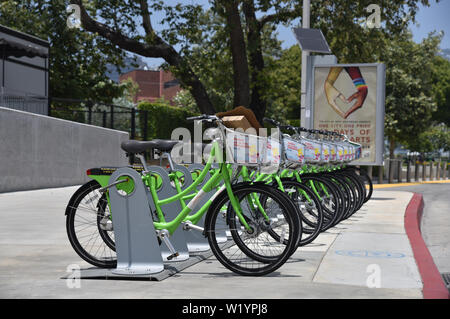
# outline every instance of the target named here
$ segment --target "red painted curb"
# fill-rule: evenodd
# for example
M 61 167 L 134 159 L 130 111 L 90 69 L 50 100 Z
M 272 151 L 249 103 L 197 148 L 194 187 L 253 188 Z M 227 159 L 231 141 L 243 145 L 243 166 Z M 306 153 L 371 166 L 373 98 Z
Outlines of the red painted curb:
M 425 243 L 422 237 L 420 227 L 423 211 L 424 203 L 422 194 L 414 193 L 414 194 L 406 209 L 404 226 L 412 248 L 413 252 L 423 283 L 423 293 L 424 299 L 450 299 L 450 295 Z

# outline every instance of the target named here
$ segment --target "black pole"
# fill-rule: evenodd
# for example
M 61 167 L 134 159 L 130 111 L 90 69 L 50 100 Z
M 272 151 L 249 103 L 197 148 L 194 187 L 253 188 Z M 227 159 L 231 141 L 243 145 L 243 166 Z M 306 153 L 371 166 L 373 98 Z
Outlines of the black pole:
M 88 124 L 92 124 L 92 102 L 90 101 L 88 101 L 88 106 L 87 104 L 88 110 Z
M 114 107 L 112 104 L 110 107 L 110 128 L 113 129 L 114 129 Z
M 132 108 L 131 113 L 131 130 L 130 139 L 135 139 L 136 135 L 136 122 L 135 124 L 136 116 L 136 112 L 135 108 Z
M 103 111 L 103 121 L 102 126 L 106 128 L 107 122 L 107 112 L 105 111 Z
M 417 160 L 417 159 L 416 157 L 415 164 L 415 174 L 414 172 L 415 176 L 414 174 L 415 181 L 416 183 L 419 179 L 419 164 Z
M 410 177 L 411 169 L 411 161 L 408 157 L 407 164 L 407 175 L 406 177 L 407 183 L 411 182 L 411 175 Z
M 135 117 L 136 114 L 134 113 L 136 112 L 135 108 L 132 108 L 131 111 L 131 127 L 130 138 L 131 140 L 135 139 L 136 132 Z M 133 165 L 134 163 L 134 155 L 130 153 L 129 160 L 130 165 Z
M 147 140 L 148 134 L 148 110 L 144 110 L 143 119 L 144 124 L 143 129 L 143 140 Z
M 392 169 L 393 160 L 391 159 L 389 159 L 389 163 L 388 176 L 388 182 L 390 185 L 393 181 L 393 167 Z
M 143 122 L 142 134 L 142 138 L 145 142 L 147 140 L 148 134 L 148 110 L 143 110 L 143 121 L 142 119 L 141 123 Z M 145 151 L 144 156 L 147 161 L 147 152 L 146 153 Z

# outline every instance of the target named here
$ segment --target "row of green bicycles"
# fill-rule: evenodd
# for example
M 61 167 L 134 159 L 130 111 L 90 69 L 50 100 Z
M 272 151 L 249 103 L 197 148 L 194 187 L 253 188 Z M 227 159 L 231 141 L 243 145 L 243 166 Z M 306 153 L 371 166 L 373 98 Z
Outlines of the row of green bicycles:
M 239 275 L 258 276 L 266 275 L 278 269 L 301 247 L 310 244 L 321 234 L 354 214 L 370 199 L 372 192 L 371 180 L 364 171 L 347 164 L 361 157 L 361 145 L 349 141 L 346 136 L 333 132 L 283 125 L 272 119 L 265 119 L 273 128 L 274 134 L 267 136 L 230 129 L 216 115 L 201 115 L 188 120 L 207 122 L 213 127 L 212 142 L 199 148 L 202 153 L 202 163 L 190 164 L 182 163 L 180 159 L 192 158 L 189 152 L 196 148 L 174 140 L 124 141 L 120 147 L 129 155 L 135 156 L 142 163 L 130 167 L 138 172 L 148 192 L 148 202 L 156 236 L 160 245 L 165 245 L 171 250 L 167 260 L 176 260 L 179 255 L 176 246 L 171 244 L 170 239 L 174 233 L 182 231 L 196 232 L 209 244 L 209 248 L 220 263 L 229 270 Z M 117 258 L 114 233 L 114 221 L 109 193 L 114 189 L 125 195 L 133 190 L 132 180 L 110 183 L 110 176 L 117 168 L 111 167 L 91 168 L 86 173 L 92 180 L 79 188 L 71 198 L 66 208 L 66 227 L 69 240 L 76 253 L 84 260 L 99 268 L 116 268 Z M 143 154 L 148 151 L 153 151 L 161 157 L 167 159 L 168 165 L 158 169 L 148 166 Z M 163 192 L 169 187 L 173 192 Z

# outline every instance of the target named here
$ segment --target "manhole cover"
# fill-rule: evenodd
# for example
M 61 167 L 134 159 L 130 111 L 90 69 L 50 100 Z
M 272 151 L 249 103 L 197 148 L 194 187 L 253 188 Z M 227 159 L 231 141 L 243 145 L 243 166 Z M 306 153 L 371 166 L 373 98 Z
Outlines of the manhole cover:
M 448 289 L 449 288 L 450 290 L 450 273 L 443 273 L 441 274 Z

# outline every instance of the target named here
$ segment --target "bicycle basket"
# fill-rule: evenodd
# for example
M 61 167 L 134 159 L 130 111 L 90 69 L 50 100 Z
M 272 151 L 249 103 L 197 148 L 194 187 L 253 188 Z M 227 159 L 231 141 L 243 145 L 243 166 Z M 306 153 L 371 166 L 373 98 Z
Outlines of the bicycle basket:
M 303 164 L 305 161 L 304 149 L 304 145 L 299 141 L 293 139 L 289 137 L 285 137 L 283 138 L 284 154 L 285 160 L 298 164 Z
M 322 144 L 319 142 L 310 139 L 304 138 L 302 136 L 302 143 L 304 146 L 304 150 L 305 162 L 310 163 L 316 163 L 321 161 Z
M 326 163 L 330 161 L 330 144 L 324 141 L 322 141 L 321 144 L 322 144 L 321 161 Z
M 247 134 L 237 130 L 232 130 L 224 126 L 225 135 L 226 133 L 225 139 L 227 150 L 226 162 L 231 163 L 248 166 L 265 166 L 274 164 L 278 165 L 280 161 L 280 148 L 279 144 L 276 140 L 251 134 Z
M 337 146 L 334 142 L 330 141 L 328 143 L 330 147 L 330 162 L 336 162 L 338 157 L 337 152 Z

